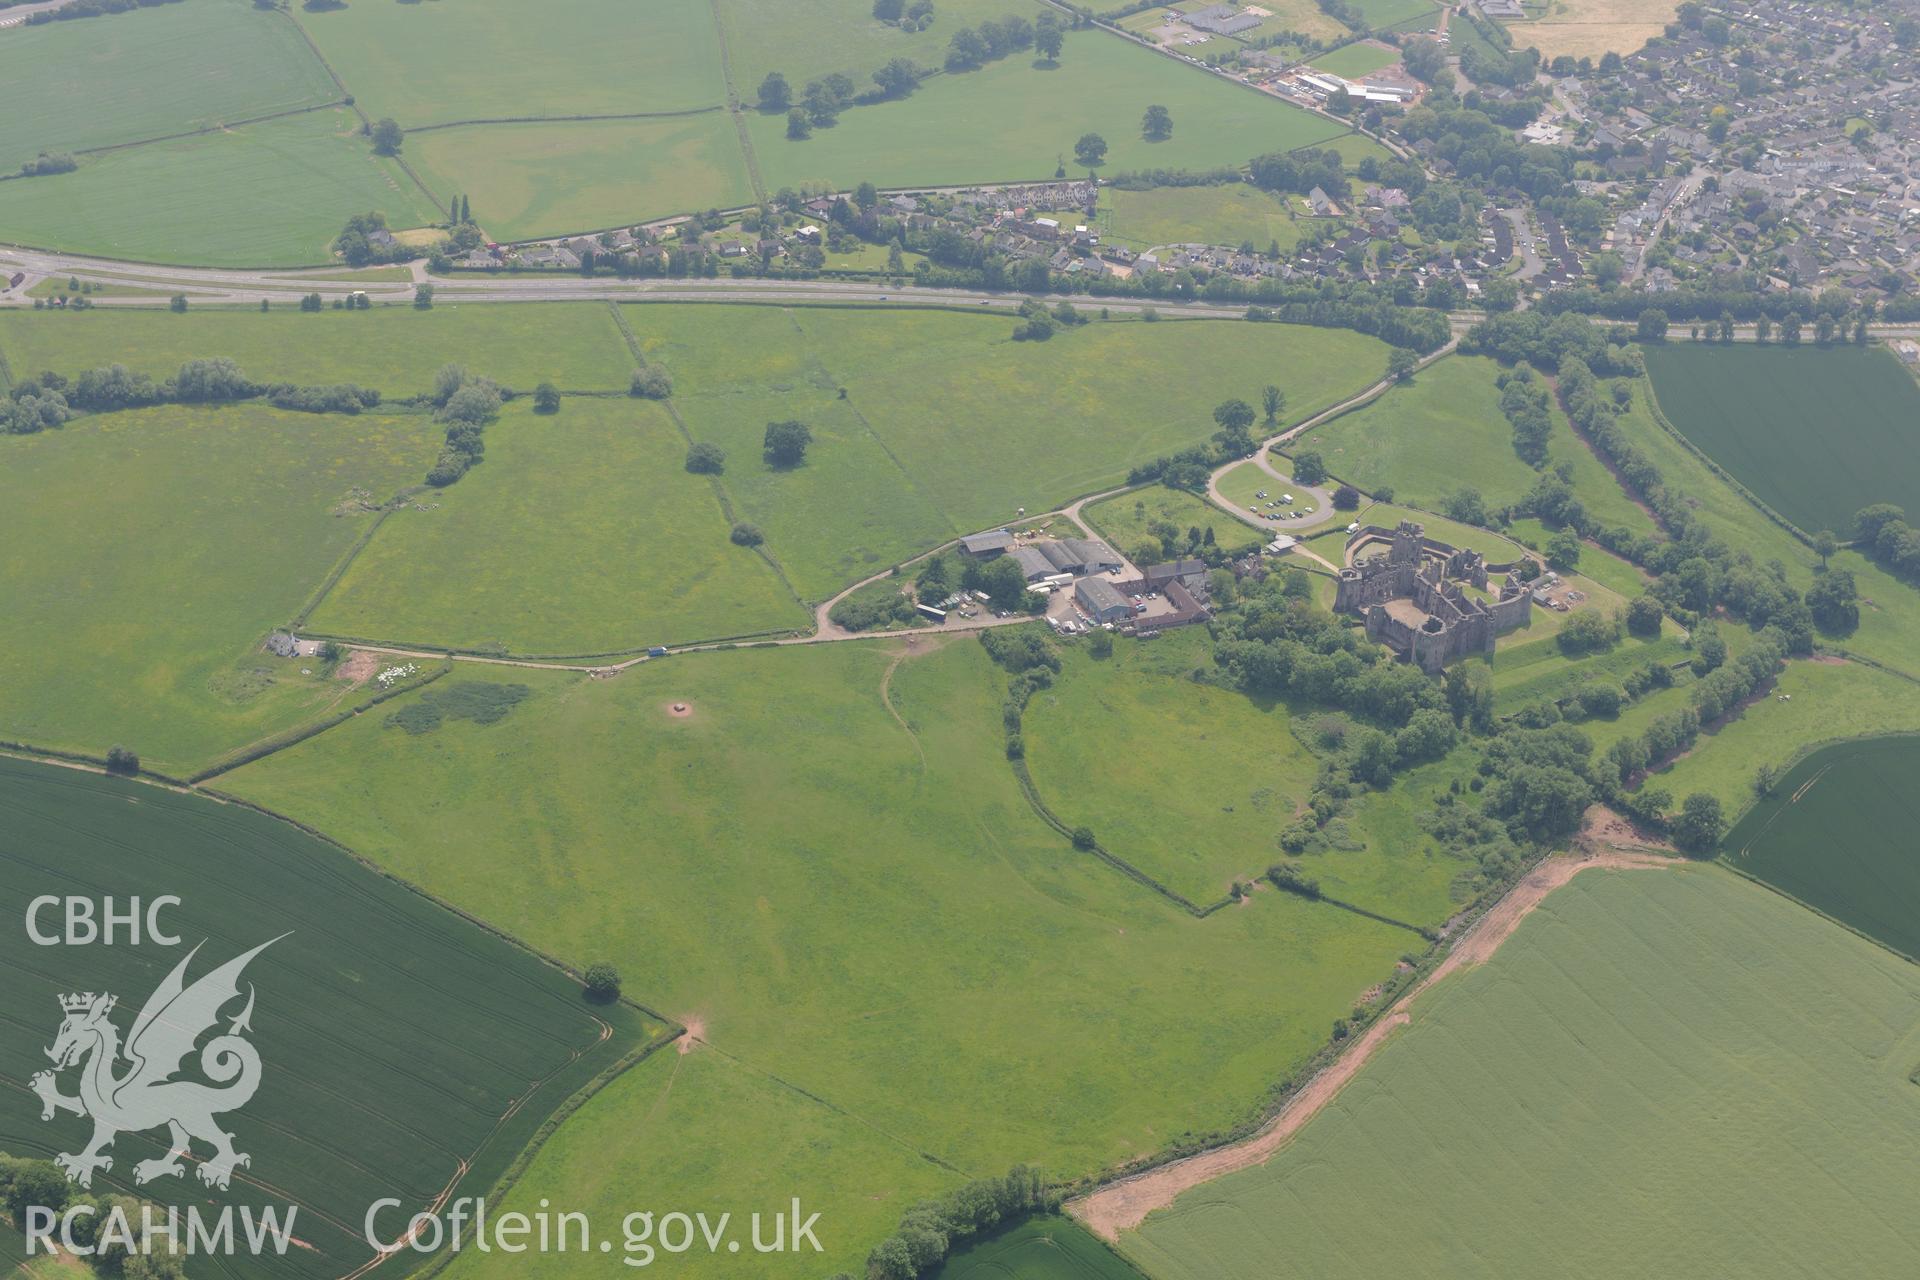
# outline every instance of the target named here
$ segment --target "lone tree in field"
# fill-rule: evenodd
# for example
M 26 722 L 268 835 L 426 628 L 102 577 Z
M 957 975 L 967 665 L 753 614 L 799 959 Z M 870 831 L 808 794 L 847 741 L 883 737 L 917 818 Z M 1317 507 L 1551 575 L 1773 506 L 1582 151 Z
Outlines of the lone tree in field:
M 1143 117 L 1142 128 L 1143 135 L 1148 141 L 1159 142 L 1171 137 L 1173 130 L 1173 121 L 1170 113 L 1165 106 L 1156 104 L 1148 107 Z
M 1075 153 L 1077 161 L 1084 167 L 1093 168 L 1103 164 L 1108 150 L 1108 143 L 1098 134 L 1089 132 L 1081 136 L 1075 144 Z
M 804 459 L 806 451 L 812 440 L 810 429 L 802 422 L 795 420 L 768 423 L 763 440 L 763 451 L 767 462 L 774 467 L 783 469 L 798 466 Z
M 1064 33 L 1056 14 L 1049 11 L 1041 14 L 1035 23 L 1034 34 L 1034 46 L 1048 64 L 1057 64 L 1063 47 Z
M 686 454 L 685 468 L 689 472 L 699 474 L 720 474 L 724 469 L 724 452 L 719 446 L 709 442 L 700 442 L 691 446 Z
M 106 756 L 106 768 L 113 773 L 128 776 L 137 775 L 141 769 L 138 755 L 123 746 L 116 745 L 110 748 Z
M 1725 830 L 1725 823 L 1719 798 L 1707 793 L 1694 793 L 1685 799 L 1680 816 L 1674 820 L 1672 830 L 1676 844 L 1683 850 L 1701 854 L 1711 853 L 1718 844 Z
M 370 134 L 375 152 L 386 157 L 398 154 L 403 144 L 404 134 L 400 125 L 391 118 L 383 118 L 371 126 Z
M 1297 454 L 1293 460 L 1293 473 L 1295 480 L 1304 485 L 1317 485 L 1328 479 L 1328 472 L 1322 456 L 1316 451 L 1308 450 Z
M 1391 351 L 1388 358 L 1386 376 L 1393 382 L 1404 382 L 1412 377 L 1418 366 L 1418 358 L 1415 352 L 1407 348 L 1395 346 Z
M 1223 452 L 1233 456 L 1250 452 L 1255 445 L 1250 431 L 1255 418 L 1254 409 L 1243 400 L 1231 399 L 1217 406 L 1212 415 L 1219 428 L 1213 438 L 1220 443 Z
M 805 111 L 797 107 L 789 110 L 786 132 L 786 137 L 790 140 L 805 140 L 811 136 L 812 125 Z
M 775 114 L 788 110 L 792 104 L 791 88 L 783 75 L 777 71 L 769 73 L 761 83 L 758 90 L 758 104 L 761 110 L 770 114 Z
M 1266 424 L 1270 427 L 1276 424 L 1285 404 L 1285 394 L 1278 386 L 1270 384 L 1263 389 L 1262 398 Z
M 672 395 L 672 385 L 670 377 L 665 370 L 655 366 L 635 371 L 630 380 L 630 395 L 637 398 L 666 399 Z
M 543 381 L 537 387 L 533 395 L 534 411 L 541 414 L 553 414 L 558 412 L 561 402 L 561 393 L 554 383 Z
M 621 981 L 617 969 L 609 963 L 601 962 L 589 967 L 585 975 L 585 987 L 588 997 L 603 1004 L 619 998 Z
M 1341 484 L 1332 495 L 1332 503 L 1335 509 L 1343 511 L 1353 511 L 1359 508 L 1362 498 L 1361 494 L 1354 486 L 1347 484 Z

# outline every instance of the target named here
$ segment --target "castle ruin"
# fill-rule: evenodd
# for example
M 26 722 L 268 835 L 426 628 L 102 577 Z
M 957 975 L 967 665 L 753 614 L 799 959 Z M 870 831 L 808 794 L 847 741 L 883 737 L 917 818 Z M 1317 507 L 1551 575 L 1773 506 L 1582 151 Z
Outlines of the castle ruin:
M 1479 552 L 1456 548 L 1425 536 L 1421 524 L 1403 520 L 1392 532 L 1372 525 L 1352 533 L 1348 543 L 1349 566 L 1339 572 L 1334 611 L 1363 615 L 1368 639 L 1384 645 L 1432 675 L 1460 657 L 1493 653 L 1498 636 L 1528 623 L 1533 598 L 1526 585 L 1509 576 L 1491 602 L 1469 594 L 1466 585 L 1488 593 L 1491 571 L 1504 571 L 1514 566 L 1489 566 Z M 1380 540 L 1390 544 L 1386 553 L 1354 559 L 1354 550 Z

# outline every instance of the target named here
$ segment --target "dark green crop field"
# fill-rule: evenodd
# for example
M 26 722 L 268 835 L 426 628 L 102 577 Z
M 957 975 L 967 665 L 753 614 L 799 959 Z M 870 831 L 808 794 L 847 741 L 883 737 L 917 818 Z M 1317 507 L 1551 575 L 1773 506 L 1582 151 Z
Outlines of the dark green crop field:
M 932 1273 L 933 1280 L 1138 1280 L 1141 1274 L 1068 1217 L 1044 1216 L 1026 1220 L 1012 1228 L 953 1252 L 940 1269 Z
M 1872 349 L 1671 344 L 1646 347 L 1646 364 L 1662 410 L 1675 428 L 1767 504 L 1808 533 L 1831 529 L 1845 537 L 1857 509 L 1887 501 L 1920 510 L 1920 389 L 1890 354 Z
M 569 976 L 290 825 L 250 810 L 67 769 L 0 758 L 0 869 L 6 920 L 0 939 L 0 1151 L 36 1158 L 84 1150 L 91 1122 L 64 1112 L 46 1123 L 30 1086 L 62 1024 L 61 995 L 111 991 L 120 1002 L 111 1019 L 124 1037 L 148 997 L 195 945 L 202 945 L 184 977 L 187 983 L 277 937 L 241 974 L 239 989 L 256 991 L 249 1038 L 261 1060 L 259 1091 L 243 1106 L 214 1116 L 252 1163 L 235 1171 L 229 1191 L 213 1193 L 188 1169 L 135 1187 L 135 1165 L 166 1154 L 167 1130 L 120 1134 L 91 1186 L 170 1204 L 297 1207 L 292 1234 L 312 1247 L 244 1264 L 249 1275 L 340 1277 L 372 1259 L 360 1226 L 373 1201 L 391 1196 L 404 1203 L 387 1225 L 402 1222 L 450 1189 L 479 1195 L 495 1182 L 558 1106 L 661 1027 L 625 1006 L 589 1006 Z M 160 919 L 181 944 L 35 946 L 23 924 L 28 902 L 42 895 L 146 901 L 171 893 L 183 901 Z M 58 1078 L 60 1092 L 72 1097 L 84 1064 Z M 40 915 L 41 932 L 60 932 L 58 908 Z M 241 1008 L 237 997 L 218 1022 L 222 1034 Z M 198 1055 L 189 1052 L 183 1078 L 197 1079 Z
M 1920 772 L 1920 737 L 1894 737 L 1842 743 L 1810 754 L 1736 825 L 1723 843 L 1724 856 L 1735 866 L 1905 954 L 1920 958 L 1920 850 L 1913 834 L 1920 825 L 1920 800 L 1913 792 L 1913 780 Z

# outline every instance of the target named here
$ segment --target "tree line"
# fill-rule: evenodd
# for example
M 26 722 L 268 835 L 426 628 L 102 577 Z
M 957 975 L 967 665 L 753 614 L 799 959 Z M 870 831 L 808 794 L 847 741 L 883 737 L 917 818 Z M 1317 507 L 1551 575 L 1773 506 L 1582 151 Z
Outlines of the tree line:
M 28 434 L 66 423 L 77 413 L 101 413 L 166 404 L 217 404 L 262 399 L 277 408 L 300 412 L 354 414 L 380 406 L 381 392 L 349 383 L 314 385 L 257 382 L 247 377 L 230 357 L 215 357 L 185 361 L 173 377 L 157 382 L 146 373 L 136 373 L 119 364 L 89 369 L 72 378 L 48 370 L 24 379 L 14 386 L 6 403 L 0 405 L 0 425 L 11 434 Z

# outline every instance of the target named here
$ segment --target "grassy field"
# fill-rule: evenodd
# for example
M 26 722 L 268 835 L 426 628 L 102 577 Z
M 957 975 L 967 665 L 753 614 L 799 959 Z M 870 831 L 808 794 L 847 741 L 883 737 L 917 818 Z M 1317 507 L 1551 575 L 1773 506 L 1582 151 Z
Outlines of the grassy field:
M 1420 29 L 1437 24 L 1429 19 L 1437 18 L 1438 8 L 1429 0 L 1351 0 L 1354 6 L 1373 29 L 1402 28 L 1414 26 Z
M 258 988 L 251 1039 L 262 1061 L 260 1090 L 244 1109 L 223 1117 L 239 1150 L 254 1157 L 220 1203 L 296 1205 L 295 1234 L 309 1247 L 247 1265 L 249 1275 L 332 1277 L 375 1257 L 359 1231 L 368 1206 L 380 1196 L 400 1199 L 397 1223 L 433 1202 L 443 1189 L 471 1195 L 490 1187 L 558 1105 L 662 1028 L 630 1007 L 586 1005 L 578 981 L 289 825 L 242 808 L 72 770 L 0 759 L 0 870 L 21 901 L 41 895 L 177 896 L 166 923 L 183 941 L 181 947 L 68 946 L 57 957 L 32 944 L 22 928 L 6 930 L 0 1016 L 11 1029 L 0 1062 L 0 1151 L 39 1158 L 81 1149 L 91 1126 L 70 1115 L 45 1124 L 26 1081 L 49 1064 L 42 1051 L 59 1026 L 63 992 L 112 992 L 120 998 L 122 1033 L 169 969 L 205 939 L 189 981 L 251 948 L 285 934 L 249 966 L 242 984 Z M 112 1171 L 98 1173 L 92 1190 L 133 1193 L 135 1161 L 165 1154 L 163 1131 L 119 1135 Z M 142 1199 L 205 1206 L 212 1195 L 190 1174 L 141 1186 Z
M 832 1205 L 817 1229 L 824 1254 L 740 1257 L 655 1253 L 652 1266 L 671 1267 L 674 1275 L 730 1280 L 767 1275 L 806 1277 L 863 1270 L 866 1251 L 894 1228 L 904 1206 L 958 1183 L 958 1176 L 930 1164 L 905 1144 L 725 1053 L 700 1048 L 689 1054 L 661 1053 L 612 1083 L 553 1136 L 516 1190 L 488 1211 L 538 1213 L 540 1200 L 589 1213 L 597 1228 L 606 1231 L 635 1211 L 670 1201 L 707 1210 L 710 1218 L 731 1212 L 735 1237 L 749 1239 L 749 1214 L 771 1217 L 798 1195 L 809 1212 Z M 468 1249 L 446 1273 L 455 1280 L 612 1275 L 624 1268 L 565 1254 L 487 1255 Z M 626 1255 L 637 1264 L 646 1258 L 637 1251 Z
M 1223 323 L 1091 323 L 1041 343 L 1014 343 L 1007 319 L 956 313 L 642 305 L 625 310 L 648 358 L 673 372 L 677 405 L 694 437 L 722 444 L 729 458 L 723 482 L 745 518 L 759 524 L 803 597 L 813 599 L 942 540 L 1119 484 L 1131 466 L 1203 440 L 1214 430 L 1209 405 L 1233 395 L 1254 399 L 1268 380 L 1283 383 L 1301 413 L 1351 394 L 1383 357 L 1381 343 L 1350 332 Z M 811 422 L 820 438 L 800 468 L 775 475 L 759 459 L 765 423 L 790 417 Z
M 1547 59 L 1562 55 L 1597 60 L 1609 51 L 1625 55 L 1638 51 L 1647 41 L 1662 34 L 1665 24 L 1672 20 L 1677 8 L 1676 0 L 1553 0 L 1539 20 L 1507 23 L 1515 48 L 1537 47 Z
M 1397 49 L 1367 42 L 1358 42 L 1312 58 L 1312 65 L 1321 71 L 1352 80 L 1358 80 L 1398 63 L 1401 55 Z
M 1107 849 L 1192 900 L 1205 905 L 1224 897 L 1235 880 L 1254 880 L 1281 857 L 1276 837 L 1301 812 L 1319 764 L 1289 729 L 1290 708 L 1191 680 L 1195 668 L 1212 668 L 1211 639 L 1202 628 L 1184 628 L 1148 642 L 1122 638 L 1108 660 L 1091 659 L 1084 645 L 1069 649 L 1058 681 L 1032 698 L 1023 725 L 1029 771 L 1044 801 L 1069 824 L 1090 826 Z
M 836 1108 L 866 1128 L 975 1176 L 1028 1160 L 1065 1179 L 1241 1117 L 1274 1079 L 1323 1042 L 1329 1025 L 1408 948 L 1406 932 L 1270 892 L 1243 908 L 1197 921 L 1068 843 L 1031 812 L 1002 753 L 1004 676 L 971 638 L 892 641 L 738 650 L 640 664 L 610 681 L 522 669 L 462 676 L 529 684 L 535 694 L 497 726 L 455 722 L 418 739 L 367 716 L 228 775 L 229 789 L 320 826 L 379 863 L 538 945 L 605 957 L 620 967 L 628 992 L 680 1020 L 699 1023 L 715 1048 Z M 708 1176 L 722 1183 L 759 1159 L 757 1136 L 728 1127 L 691 1136 Z M 657 1143 L 598 1145 L 607 1187 L 646 1187 Z M 822 1180 L 814 1209 L 871 1222 L 870 1186 L 852 1179 Z M 787 1260 L 801 1276 L 821 1274 L 812 1256 Z M 1259 999 L 1220 999 L 1220 992 L 1258 986 Z
M 557 6 L 533 0 L 470 0 L 459 5 L 363 3 L 317 12 L 295 9 L 295 17 L 371 117 L 393 116 L 405 127 L 486 118 L 675 112 L 718 105 L 726 100 L 716 25 L 710 4 L 665 0 L 576 0 Z
M 1082 512 L 1087 521 L 1123 555 L 1129 555 L 1143 543 L 1158 540 L 1148 527 L 1162 521 L 1173 524 L 1184 535 L 1189 528 L 1214 529 L 1218 545 L 1231 551 L 1256 548 L 1264 543 L 1260 531 L 1220 512 L 1198 495 L 1158 485 L 1119 494 L 1088 505 Z M 1155 561 L 1165 557 L 1156 554 Z
M 119 363 L 158 378 L 172 376 L 187 359 L 230 356 L 253 378 L 309 384 L 349 381 L 381 390 L 390 399 L 431 391 L 436 370 L 452 361 L 525 393 L 547 379 L 566 390 L 625 391 L 632 373 L 632 358 L 605 303 L 439 305 L 426 312 L 403 307 L 301 314 L 291 302 L 270 313 L 196 310 L 183 315 L 149 310 L 49 314 L 0 309 L 0 349 L 17 378 L 50 369 L 71 377 L 86 369 Z
M 1288 451 L 1318 450 L 1336 475 L 1367 491 L 1391 486 L 1398 501 L 1437 511 L 1449 495 L 1468 485 L 1478 489 L 1490 510 L 1518 503 L 1540 475 L 1514 452 L 1511 426 L 1500 410 L 1499 364 L 1486 357 L 1452 356 L 1423 369 L 1413 380 L 1293 441 Z M 1588 447 L 1574 435 L 1556 405 L 1548 468 L 1571 465 L 1573 486 L 1586 508 L 1604 523 L 1652 533 L 1652 519 L 1628 497 Z
M 1100 193 L 1100 207 L 1110 212 L 1110 223 L 1102 228 L 1103 239 L 1117 241 L 1140 250 L 1176 243 L 1199 243 L 1237 246 L 1250 241 L 1263 254 L 1277 241 L 1284 253 L 1298 243 L 1301 224 L 1290 215 L 1284 198 L 1246 184 L 1195 187 L 1160 187 L 1137 191 L 1106 187 Z
M 1804 347 L 1791 349 L 1744 344 L 1728 347 L 1684 343 L 1649 345 L 1643 350 L 1660 408 L 1673 425 L 1762 500 L 1806 531 L 1832 530 L 1846 537 L 1857 509 L 1888 501 L 1920 511 L 1920 388 L 1892 355 L 1877 349 Z
M 110 24 L 57 22 L 11 30 L 0 44 L 0 172 L 10 172 L 42 151 L 72 151 L 152 138 L 334 101 L 341 95 L 295 27 L 282 16 L 240 6 L 232 0 L 189 0 L 155 9 L 137 10 Z
M 641 400 L 570 399 L 554 417 L 537 416 L 525 402 L 513 405 L 487 433 L 487 459 L 453 487 L 422 496 L 420 506 L 393 515 L 309 619 L 316 632 L 416 644 L 498 649 L 521 654 L 591 654 L 805 626 L 808 618 L 759 554 L 729 542 L 728 526 L 707 479 L 684 470 L 685 442 L 660 406 Z
M 1722 844 L 1730 863 L 1911 957 L 1920 956 L 1920 859 L 1915 858 L 1911 837 L 1917 819 L 1908 790 L 1920 757 L 1920 737 L 1895 737 L 1845 743 L 1814 752 L 1784 776 L 1775 791 L 1750 810 Z
M 933 1280 L 1138 1280 L 1138 1271 L 1071 1219 L 1065 1217 L 1038 1217 L 1025 1220 L 1014 1227 L 954 1251 L 943 1266 L 931 1274 Z
M 1920 1190 L 1912 1149 L 1920 1137 L 1920 1094 L 1906 1078 L 1920 1060 L 1920 971 L 1778 896 L 1714 867 L 1583 874 L 1546 901 L 1488 963 L 1446 980 L 1338 1098 L 1267 1164 L 1200 1186 L 1123 1238 L 1123 1249 L 1159 1280 L 1244 1280 L 1327 1275 L 1719 1275 L 1898 1274 L 1920 1246 L 1920 1227 L 1904 1208 Z
M 406 152 L 423 180 L 444 200 L 463 192 L 473 205 L 475 219 L 493 239 L 512 240 L 604 229 L 683 211 L 752 204 L 754 197 L 732 116 L 722 110 L 658 120 L 491 125 L 438 130 L 410 136 Z
M 216 409 L 168 407 L 87 419 L 36 436 L 0 438 L 0 592 L 12 606 L 0 612 L 0 738 L 100 754 L 117 742 L 136 750 L 148 766 L 178 773 L 342 703 L 350 691 L 338 681 L 300 676 L 299 665 L 260 652 L 269 630 L 285 624 L 374 519 L 345 505 L 357 488 L 379 503 L 422 477 L 438 451 L 440 431 L 423 417 L 322 417 L 245 406 Z
M 807 81 L 834 72 L 845 74 L 863 90 L 871 87 L 871 75 L 893 58 L 904 57 L 925 68 L 940 68 L 955 31 L 1017 14 L 1033 21 L 1044 9 L 1032 0 L 949 0 L 937 7 L 936 20 L 923 31 L 911 33 L 873 18 L 871 0 L 816 0 L 797 6 L 786 0 L 712 0 L 725 29 L 733 81 L 743 100 L 751 107 L 762 79 L 771 71 L 783 73 L 797 97 Z
M 967 74 L 936 76 L 906 100 L 850 110 L 836 124 L 799 143 L 785 139 L 785 117 L 752 116 L 748 123 L 754 149 L 769 189 L 823 180 L 843 189 L 865 179 L 886 186 L 1048 178 L 1063 158 L 1072 169 L 1074 142 L 1085 132 L 1099 132 L 1111 146 L 1102 173 L 1165 167 L 1197 169 L 1242 164 L 1256 154 L 1320 143 L 1343 133 L 1340 127 L 1272 98 L 1222 81 L 1103 32 L 1070 33 L 1058 68 L 1041 69 L 1016 56 Z M 1158 144 L 1141 138 L 1140 120 L 1148 104 L 1167 105 L 1174 119 L 1173 138 Z
M 80 169 L 68 174 L 0 182 L 0 239 L 48 249 L 126 259 L 231 267 L 272 267 L 323 264 L 331 260 L 331 244 L 348 217 L 372 209 L 384 211 L 395 228 L 421 226 L 442 217 L 394 162 L 374 156 L 351 110 L 335 108 L 201 136 L 82 158 Z

